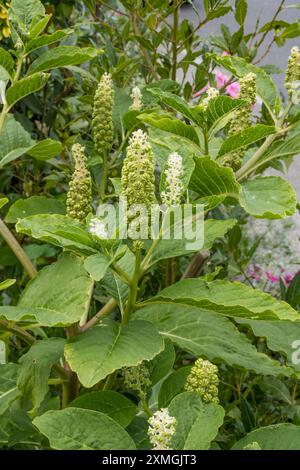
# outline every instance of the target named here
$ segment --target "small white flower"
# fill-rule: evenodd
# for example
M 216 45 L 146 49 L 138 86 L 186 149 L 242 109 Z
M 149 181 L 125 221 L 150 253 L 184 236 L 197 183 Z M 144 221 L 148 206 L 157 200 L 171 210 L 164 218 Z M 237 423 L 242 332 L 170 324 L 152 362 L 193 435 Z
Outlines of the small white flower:
M 90 220 L 89 229 L 89 233 L 90 231 L 91 235 L 96 237 L 100 239 L 104 239 L 106 240 L 109 238 L 105 223 L 100 219 L 98 218 L 94 218 Z
M 153 450 L 171 450 L 170 444 L 172 437 L 175 433 L 176 429 L 176 419 L 170 415 L 167 408 L 164 408 L 154 413 L 152 417 L 148 419 L 149 425 L 148 434 L 150 441 L 153 446 Z
M 139 111 L 141 110 L 143 105 L 142 100 L 142 94 L 140 89 L 138 88 L 140 87 L 135 86 L 132 90 L 130 97 L 131 97 L 133 101 L 130 107 L 131 110 Z
M 175 152 L 170 154 L 168 158 L 167 165 L 167 169 L 165 170 L 166 184 L 166 189 L 161 194 L 162 202 L 167 206 L 175 206 L 180 204 L 181 196 L 183 192 L 183 185 L 181 180 L 183 171 L 182 158 L 179 154 Z
M 218 90 L 215 88 L 211 87 L 207 89 L 206 96 L 202 101 L 200 105 L 204 111 L 205 110 L 206 110 L 210 101 L 215 98 L 219 96 L 219 90 Z

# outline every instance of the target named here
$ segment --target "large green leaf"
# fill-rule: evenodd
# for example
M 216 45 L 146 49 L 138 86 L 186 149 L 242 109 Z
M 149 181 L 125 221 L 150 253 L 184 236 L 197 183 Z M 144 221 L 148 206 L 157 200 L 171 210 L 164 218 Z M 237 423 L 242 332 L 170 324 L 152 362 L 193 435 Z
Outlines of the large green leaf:
M 164 349 L 161 353 L 154 357 L 150 364 L 150 375 L 151 385 L 154 385 L 162 379 L 169 374 L 173 367 L 176 357 L 175 350 L 173 344 L 170 340 L 166 339 L 164 342 Z
M 300 426 L 288 423 L 282 423 L 260 428 L 253 431 L 248 434 L 234 445 L 232 449 L 235 450 L 243 450 L 246 446 L 256 442 L 262 450 L 300 450 Z
M 204 221 L 203 244 L 201 248 L 195 244 L 193 248 L 187 243 L 192 241 L 184 238 L 180 239 L 172 239 L 168 240 L 164 239 L 159 240 L 154 249 L 150 260 L 148 266 L 152 265 L 163 259 L 180 256 L 194 252 L 200 249 L 207 250 L 211 248 L 216 239 L 221 238 L 237 223 L 234 219 L 220 220 L 208 219 Z M 184 218 L 182 224 L 185 228 L 193 223 L 192 218 Z
M 38 214 L 19 220 L 16 226 L 17 232 L 26 234 L 42 241 L 48 242 L 54 245 L 62 247 L 75 252 L 89 254 L 95 254 L 97 251 L 92 239 L 84 225 L 74 219 L 58 214 Z
M 240 191 L 240 187 L 231 168 L 225 168 L 217 163 L 209 157 L 195 158 L 195 169 L 190 181 L 189 188 L 198 193 L 200 197 L 212 196 L 213 195 L 228 196 L 232 196 L 236 197 Z
M 244 59 L 240 57 L 232 56 L 218 56 L 215 54 L 211 55 L 215 62 L 227 69 L 234 75 L 239 78 L 251 72 L 256 75 L 256 80 L 257 92 L 258 94 L 269 109 L 272 111 L 278 107 L 279 99 L 276 86 L 272 79 L 263 69 L 251 64 Z
M 27 75 L 31 75 L 37 72 L 47 71 L 59 67 L 63 67 L 71 65 L 77 65 L 87 61 L 91 60 L 97 56 L 97 50 L 90 47 L 82 48 L 74 46 L 59 46 L 49 50 L 40 55 L 30 66 L 28 70 Z
M 230 320 L 211 311 L 181 304 L 174 304 L 170 305 L 162 304 L 156 304 L 144 308 L 136 314 L 136 318 L 153 322 L 156 327 L 161 334 L 172 341 L 179 347 L 188 352 L 196 356 L 204 356 L 213 362 L 224 362 L 231 366 L 243 368 L 247 370 L 251 370 L 259 374 L 268 375 L 291 375 L 293 371 L 259 352 L 255 348 L 244 334 L 240 333 Z
M 9 52 L 2 48 L 0 48 L 0 66 L 4 68 L 7 72 L 9 76 L 10 76 L 14 68 L 14 62 L 13 58 Z
M 210 100 L 206 111 L 208 130 L 209 128 L 209 137 L 220 130 L 220 129 L 224 128 L 227 124 L 235 115 L 236 110 L 240 108 L 245 102 L 242 100 L 234 100 L 227 96 L 219 96 L 214 99 Z
M 43 434 L 48 438 L 53 449 L 64 450 L 126 450 L 135 449 L 135 444 L 125 429 L 107 415 L 96 411 L 70 407 L 60 411 L 49 411 L 42 415 L 34 419 L 33 423 L 39 430 Z
M 64 29 L 66 30 L 58 30 L 51 34 L 46 34 L 32 39 L 26 44 L 25 51 L 26 54 L 30 53 L 35 50 L 52 44 L 59 41 L 68 35 L 72 33 L 72 30 L 68 30 Z
M 105 275 L 106 272 L 110 265 L 113 261 L 114 260 L 109 258 L 109 257 L 102 253 L 97 253 L 99 254 L 92 255 L 86 258 L 85 263 L 84 261 L 84 266 L 86 270 L 96 282 L 102 280 Z
M 133 402 L 123 395 L 111 390 L 106 390 L 104 391 L 97 391 L 88 393 L 81 395 L 71 402 L 69 406 L 72 407 L 87 409 L 101 412 L 109 416 L 122 426 L 127 427 L 135 416 L 137 407 Z
M 48 198 L 44 196 L 33 196 L 26 199 L 19 199 L 14 203 L 10 207 L 5 219 L 6 223 L 16 223 L 18 219 L 21 219 L 32 215 L 41 214 L 65 214 L 66 210 L 65 206 L 60 200 L 53 198 Z
M 185 305 L 193 305 L 203 309 L 221 314 L 227 316 L 241 317 L 260 320 L 284 320 L 295 321 L 299 320 L 299 314 L 285 302 L 279 301 L 272 297 L 272 296 L 261 291 L 247 286 L 239 282 L 232 282 L 221 280 L 217 280 L 210 282 L 205 281 L 201 279 L 186 279 L 164 289 L 144 304 L 160 303 L 169 304 L 179 303 Z
M 21 357 L 19 361 L 21 366 L 19 370 L 17 385 L 19 389 L 26 399 L 30 398 L 33 406 L 31 412 L 34 413 L 39 407 L 48 392 L 48 380 L 53 364 L 59 360 L 63 355 L 65 340 L 62 338 L 58 338 L 52 337 L 52 338 L 40 340 L 34 343 L 26 354 Z
M 293 215 L 296 209 L 297 201 L 296 194 L 291 184 L 285 179 L 275 176 L 268 176 L 266 177 L 258 177 L 252 180 L 249 180 L 242 184 L 239 198 L 241 206 L 250 214 L 260 218 L 278 219 Z
M 10 4 L 11 13 L 17 18 L 18 22 L 22 23 L 27 29 L 30 25 L 32 21 L 36 17 L 43 17 L 45 14 L 45 9 L 41 1 L 37 0 L 12 0 Z
M 256 126 L 250 127 L 243 131 L 226 139 L 222 145 L 219 151 L 218 157 L 221 157 L 225 155 L 241 148 L 245 148 L 254 143 L 261 140 L 270 135 L 275 133 L 276 131 L 275 127 L 263 125 L 258 123 Z
M 194 392 L 184 392 L 174 398 L 168 408 L 170 415 L 176 418 L 176 429 L 175 434 L 172 438 L 172 449 L 185 450 L 208 450 L 211 444 L 218 432 L 219 427 L 222 425 L 225 413 L 224 409 L 220 405 L 214 404 L 205 405 L 198 394 Z
M 17 364 L 11 363 L 5 364 L 0 364 L 0 415 L 2 415 L 19 396 L 20 393 L 16 384 L 19 367 Z
M 43 326 L 67 326 L 79 321 L 82 316 L 86 314 L 89 304 L 93 282 L 84 269 L 82 260 L 68 254 L 63 254 L 57 262 L 42 269 L 34 279 L 29 282 L 20 299 L 18 306 L 0 306 L 0 315 L 10 320 L 17 321 L 28 319 L 34 319 Z
M 159 390 L 158 399 L 158 404 L 159 408 L 163 408 L 168 407 L 169 403 L 173 400 L 173 398 L 184 391 L 184 389 L 188 375 L 190 374 L 192 367 L 191 365 L 189 366 L 184 366 L 172 372 L 164 381 L 161 386 Z
M 167 114 L 149 113 L 149 114 L 144 113 L 139 115 L 138 118 L 143 122 L 153 127 L 158 128 L 162 130 L 182 137 L 196 144 L 199 144 L 199 139 L 195 128 L 190 125 L 186 124 L 178 119 L 171 117 Z
M 167 105 L 175 110 L 184 116 L 184 117 L 200 126 L 203 124 L 203 119 L 199 112 L 191 107 L 186 101 L 173 93 L 159 89 L 153 88 L 148 91 L 155 96 L 156 96 Z
M 50 75 L 45 73 L 36 73 L 28 77 L 26 77 L 18 81 L 13 85 L 6 91 L 6 97 L 7 103 L 10 109 L 17 102 L 27 96 L 39 90 L 45 86 Z
M 84 386 L 88 388 L 93 386 L 112 372 L 126 366 L 134 366 L 139 364 L 144 360 L 150 360 L 160 352 L 164 346 L 162 339 L 154 327 L 149 322 L 132 320 L 127 324 L 123 326 L 111 320 L 106 320 L 99 325 L 95 327 L 83 334 L 69 339 L 65 349 L 65 355 L 70 366 L 78 375 L 79 379 Z
M 39 142 L 32 140 L 30 135 L 22 126 L 19 122 L 15 120 L 13 116 L 10 114 L 6 117 L 0 138 L 0 169 L 5 165 L 26 153 L 30 154 L 34 157 L 40 159 L 48 159 L 53 157 L 60 153 L 61 147 L 60 142 L 50 139 L 46 139 Z

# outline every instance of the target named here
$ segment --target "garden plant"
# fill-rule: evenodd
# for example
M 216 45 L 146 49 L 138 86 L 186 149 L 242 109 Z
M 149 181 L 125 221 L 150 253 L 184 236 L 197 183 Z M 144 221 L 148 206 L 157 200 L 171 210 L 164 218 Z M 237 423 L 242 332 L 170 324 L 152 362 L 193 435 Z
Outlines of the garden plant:
M 0 2 L 0 292 L 0 449 L 111 450 L 249 450 L 300 449 L 300 273 L 266 272 L 266 283 L 261 282 L 262 270 L 253 260 L 264 236 L 249 238 L 246 231 L 258 219 L 268 219 L 269 234 L 276 239 L 275 219 L 292 219 L 299 209 L 296 192 L 284 174 L 300 152 L 300 93 L 299 4 L 289 5 L 283 0 L 273 7 L 267 24 L 257 20 L 254 31 L 245 29 L 251 3 L 246 0 L 205 0 L 198 2 L 175 0 L 63 1 L 9 0 Z M 270 49 L 283 47 L 288 39 L 294 41 L 283 72 L 267 61 Z M 287 6 L 295 11 L 294 24 L 281 19 Z M 217 28 L 218 33 L 202 37 L 202 28 Z M 274 78 L 284 72 L 285 87 L 278 86 Z M 225 24 L 228 14 L 236 24 L 233 31 Z M 192 12 L 192 20 L 183 17 L 187 8 Z

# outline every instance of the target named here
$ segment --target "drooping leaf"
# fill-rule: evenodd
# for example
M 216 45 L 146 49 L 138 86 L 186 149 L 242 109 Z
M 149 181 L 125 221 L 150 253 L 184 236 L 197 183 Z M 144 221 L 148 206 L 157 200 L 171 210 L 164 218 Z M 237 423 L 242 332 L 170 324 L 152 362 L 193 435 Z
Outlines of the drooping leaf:
M 97 391 L 88 393 L 81 395 L 71 402 L 69 406 L 72 407 L 87 409 L 101 412 L 110 417 L 124 428 L 128 426 L 136 414 L 136 405 L 130 400 L 121 394 L 111 390 L 106 390 L 104 391 Z
M 197 125 L 201 125 L 203 122 L 197 110 L 193 109 L 186 101 L 173 93 L 154 88 L 149 90 L 154 96 L 156 96 L 167 105 L 171 107 L 192 122 L 196 123 Z
M 162 379 L 172 370 L 174 362 L 175 362 L 176 356 L 173 344 L 170 340 L 166 339 L 164 342 L 164 350 L 159 354 L 151 361 L 150 368 L 151 372 L 150 374 L 150 378 L 152 386 L 154 385 Z
M 6 99 L 10 109 L 15 103 L 27 96 L 38 91 L 45 86 L 47 82 L 50 75 L 45 73 L 34 73 L 30 77 L 26 77 L 18 81 L 9 88 L 6 92 Z
M 10 207 L 5 219 L 6 223 L 16 223 L 18 219 L 21 219 L 32 215 L 41 214 L 65 214 L 66 210 L 65 206 L 60 200 L 52 198 L 48 198 L 44 196 L 33 196 L 26 199 L 19 199 L 14 203 Z
M 211 444 L 218 432 L 219 427 L 222 425 L 225 413 L 224 409 L 220 405 L 214 404 L 205 405 L 198 394 L 194 392 L 184 392 L 174 398 L 168 408 L 169 414 L 176 418 L 176 430 L 171 442 L 172 448 L 180 450 L 184 449 L 193 450 L 208 450 Z
M 239 332 L 230 320 L 224 317 L 206 309 L 182 304 L 175 304 L 169 305 L 162 303 L 148 306 L 142 309 L 136 314 L 136 318 L 153 322 L 160 334 L 174 342 L 179 347 L 197 357 L 204 357 L 215 363 L 224 362 L 231 366 L 253 371 L 259 374 L 278 376 L 290 376 L 293 372 L 291 369 L 281 365 L 264 354 L 258 352 L 245 335 Z
M 66 30 L 58 30 L 51 34 L 46 34 L 30 40 L 26 45 L 25 49 L 25 53 L 30 53 L 42 47 L 44 47 L 52 44 L 59 41 L 68 35 L 72 33 L 72 30 L 68 30 L 64 29 Z
M 261 218 L 276 219 L 282 218 L 293 215 L 296 209 L 297 201 L 296 194 L 291 184 L 285 179 L 275 176 L 269 176 L 265 177 L 258 177 L 252 180 L 248 180 L 242 184 L 239 198 L 241 206 L 251 215 Z
M 162 114 L 154 113 L 148 114 L 144 113 L 139 115 L 138 117 L 141 121 L 154 127 L 173 134 L 178 135 L 196 144 L 199 144 L 199 139 L 196 130 L 192 126 L 185 123 L 176 118 L 172 118 L 167 114 Z
M 27 353 L 20 358 L 20 366 L 17 384 L 18 388 L 25 397 L 31 399 L 33 407 L 31 411 L 33 414 L 37 410 L 48 392 L 48 380 L 53 364 L 59 360 L 63 355 L 65 340 L 62 338 L 57 338 L 54 337 L 37 341 L 33 344 Z
M 17 232 L 26 234 L 42 241 L 80 253 L 84 253 L 89 255 L 97 253 L 94 243 L 85 226 L 76 220 L 60 214 L 38 214 L 19 220 L 16 226 Z
M 276 131 L 275 127 L 271 126 L 267 126 L 262 124 L 258 124 L 248 128 L 240 133 L 227 138 L 221 147 L 219 152 L 218 157 L 221 157 L 225 155 L 241 148 L 246 148 L 250 145 L 256 142 L 261 140 L 270 135 L 275 133 Z
M 66 253 L 59 258 L 57 262 L 42 269 L 34 279 L 29 282 L 21 297 L 17 306 L 0 306 L 0 317 L 4 317 L 8 320 L 18 321 L 34 319 L 43 326 L 67 326 L 79 321 L 88 309 L 93 282 L 84 269 L 82 260 Z
M 290 423 L 282 423 L 260 428 L 252 431 L 234 445 L 232 450 L 243 450 L 248 445 L 254 442 L 257 443 L 262 450 L 300 450 L 300 427 Z
M 39 430 L 43 434 L 48 438 L 53 449 L 64 450 L 126 450 L 135 449 L 135 444 L 123 427 L 108 416 L 102 413 L 96 411 L 70 407 L 60 411 L 49 411 L 42 415 L 34 419 L 33 423 Z
M 126 366 L 134 366 L 139 364 L 144 360 L 150 360 L 160 352 L 163 348 L 163 340 L 152 325 L 149 322 L 133 320 L 123 326 L 111 320 L 105 320 L 99 325 L 93 328 L 85 333 L 68 340 L 65 349 L 65 355 L 70 366 L 77 374 L 82 384 L 88 388 L 93 386 L 112 372 Z
M 39 56 L 30 66 L 28 70 L 27 75 L 31 75 L 37 72 L 47 71 L 55 68 L 68 66 L 71 65 L 78 65 L 84 62 L 91 60 L 97 56 L 97 50 L 91 47 L 82 48 L 74 46 L 59 46 L 49 50 Z
M 221 280 L 217 280 L 209 282 L 199 279 L 186 279 L 164 289 L 145 303 L 149 304 L 156 303 L 165 303 L 170 304 L 179 303 L 187 305 L 192 305 L 227 316 L 241 317 L 259 320 L 284 320 L 295 321 L 299 320 L 299 314 L 285 302 L 279 301 L 270 295 L 258 290 L 247 286 L 239 282 L 232 282 Z
M 51 139 L 46 139 L 35 143 L 35 145 L 28 150 L 27 153 L 31 156 L 39 160 L 47 160 L 59 155 L 60 154 L 62 149 L 62 145 L 59 141 Z

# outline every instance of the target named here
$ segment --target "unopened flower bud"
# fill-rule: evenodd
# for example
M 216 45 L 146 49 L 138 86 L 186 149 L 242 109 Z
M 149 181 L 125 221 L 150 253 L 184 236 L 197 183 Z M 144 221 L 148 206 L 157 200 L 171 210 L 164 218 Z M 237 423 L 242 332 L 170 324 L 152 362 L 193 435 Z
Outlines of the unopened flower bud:
M 218 386 L 219 382 L 218 375 L 218 368 L 213 364 L 210 361 L 200 358 L 195 361 L 194 367 L 193 365 L 190 373 L 187 378 L 185 386 L 185 391 L 192 391 L 197 392 L 200 396 L 204 403 L 219 403 L 218 394 Z
M 110 74 L 104 73 L 99 83 L 95 93 L 94 100 L 92 122 L 92 129 L 95 146 L 99 154 L 101 155 L 105 152 L 107 152 L 111 149 L 113 141 L 113 126 L 112 113 L 114 101 L 114 92 L 112 80 Z

